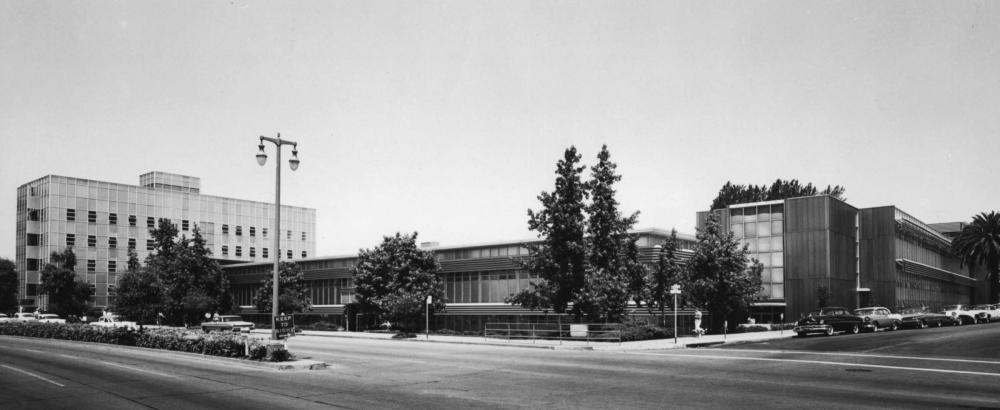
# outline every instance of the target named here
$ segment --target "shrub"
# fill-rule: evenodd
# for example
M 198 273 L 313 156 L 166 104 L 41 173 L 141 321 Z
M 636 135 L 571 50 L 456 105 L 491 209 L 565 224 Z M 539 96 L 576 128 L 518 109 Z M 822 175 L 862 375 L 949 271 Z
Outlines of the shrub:
M 634 341 L 673 338 L 673 334 L 672 330 L 657 326 L 645 325 L 634 326 L 627 323 L 622 325 L 621 336 L 621 341 Z
M 233 333 L 222 333 L 206 334 L 199 331 L 190 331 L 186 329 L 171 329 L 167 328 L 149 329 L 141 333 L 120 328 L 109 328 L 78 324 L 18 323 L 0 323 L 0 335 L 7 335 L 81 341 L 196 353 L 216 356 L 242 358 L 247 357 L 245 343 L 249 345 L 250 359 L 261 360 L 266 356 L 266 348 L 260 340 Z M 261 348 L 265 349 L 262 356 L 256 352 Z

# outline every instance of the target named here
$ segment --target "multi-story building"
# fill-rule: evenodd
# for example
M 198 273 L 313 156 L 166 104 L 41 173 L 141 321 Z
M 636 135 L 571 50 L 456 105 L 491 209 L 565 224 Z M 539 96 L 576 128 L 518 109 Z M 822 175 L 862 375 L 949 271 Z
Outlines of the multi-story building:
M 968 303 L 972 300 L 976 281 L 971 272 L 965 271 L 950 250 L 951 239 L 910 215 L 892 206 L 859 209 L 830 196 L 811 196 L 756 203 L 736 204 L 714 211 L 721 225 L 729 229 L 764 267 L 761 298 L 752 313 L 758 320 L 777 321 L 782 313 L 790 320 L 818 307 L 821 293 L 826 293 L 828 304 L 849 307 L 877 305 L 893 308 L 919 307 L 936 308 L 949 304 Z M 703 227 L 710 213 L 706 211 L 697 214 L 698 228 Z
M 464 331 L 482 331 L 485 321 L 507 321 L 512 322 L 556 320 L 558 315 L 551 312 L 530 310 L 504 303 L 505 298 L 529 286 L 530 280 L 537 279 L 522 268 L 517 260 L 528 255 L 525 243 L 529 241 L 503 241 L 473 245 L 451 246 L 439 246 L 435 243 L 423 243 L 422 248 L 433 251 L 441 266 L 441 273 L 445 282 L 446 310 L 434 314 L 433 327 Z M 308 259 L 296 261 L 302 269 L 311 293 L 314 310 L 296 315 L 296 324 L 322 321 L 354 329 L 374 325 L 363 316 L 355 316 L 348 307 L 354 300 L 351 271 L 357 260 L 356 254 Z M 252 301 L 261 280 L 272 274 L 272 264 L 256 262 L 225 266 L 237 304 L 241 305 L 244 317 L 253 317 L 256 311 Z M 641 262 L 652 265 L 658 257 L 658 248 L 671 233 L 658 229 L 635 230 Z M 679 258 L 688 258 L 696 242 L 695 236 L 678 233 Z M 646 308 L 634 309 L 637 315 L 648 315 Z M 690 316 L 691 310 L 685 310 L 682 315 Z M 266 322 L 262 315 L 258 320 Z
M 113 296 L 118 275 L 126 270 L 129 248 L 134 248 L 142 261 L 154 246 L 149 231 L 160 218 L 168 218 L 176 225 L 180 234 L 190 237 L 197 226 L 215 257 L 224 263 L 267 261 L 273 258 L 300 259 L 315 256 L 315 209 L 282 205 L 281 232 L 273 232 L 274 204 L 200 194 L 200 178 L 155 171 L 141 175 L 139 186 L 53 175 L 43 177 L 20 186 L 17 192 L 16 265 L 19 277 L 19 299 L 23 307 L 30 308 L 46 302 L 39 299 L 40 272 L 47 262 L 50 254 L 71 247 L 77 255 L 76 272 L 90 284 L 94 292 L 96 307 L 107 306 L 109 294 Z M 273 250 L 273 235 L 281 235 L 281 251 Z

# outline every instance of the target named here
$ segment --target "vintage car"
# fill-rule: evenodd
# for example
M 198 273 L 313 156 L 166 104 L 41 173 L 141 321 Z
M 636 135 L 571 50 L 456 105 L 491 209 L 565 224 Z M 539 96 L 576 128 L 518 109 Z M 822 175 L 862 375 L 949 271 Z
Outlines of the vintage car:
M 874 332 L 881 328 L 892 330 L 897 330 L 902 324 L 902 315 L 891 312 L 888 308 L 882 307 L 866 307 L 853 310 L 853 314 L 860 317 L 864 320 L 864 328 Z
M 15 313 L 11 320 L 14 322 L 33 322 L 37 321 L 36 316 L 32 313 L 19 312 Z
M 91 326 L 114 328 L 122 328 L 130 330 L 134 330 L 138 328 L 137 324 L 135 322 L 122 320 L 118 315 L 112 314 L 106 314 L 100 317 L 99 317 L 97 321 L 90 323 Z
M 6 314 L 0 313 L 0 323 L 12 322 L 12 318 L 8 317 Z
M 941 313 L 930 312 L 923 308 L 910 308 L 902 310 L 902 327 L 907 328 L 922 328 L 960 325 L 961 321 L 955 316 L 948 315 Z
M 981 304 L 972 306 L 972 309 L 984 311 L 987 315 L 987 322 L 991 322 L 1000 320 L 1000 305 L 985 304 Z
M 828 336 L 832 336 L 837 332 L 846 332 L 851 334 L 855 334 L 859 333 L 864 324 L 863 319 L 850 313 L 846 308 L 840 307 L 824 307 L 811 313 L 799 320 L 793 330 L 798 336 L 803 337 L 811 333 L 822 333 Z
M 45 323 L 55 323 L 62 324 L 66 323 L 66 320 L 62 318 L 55 314 L 36 314 L 35 316 L 38 322 Z
M 985 311 L 974 309 L 966 305 L 962 305 L 950 305 L 943 308 L 942 313 L 948 315 L 955 317 L 961 321 L 961 324 L 971 324 L 984 323 L 988 321 L 987 313 Z
M 202 330 L 206 332 L 218 331 L 231 332 L 251 332 L 256 327 L 253 323 L 245 321 L 238 315 L 222 315 L 220 316 L 216 316 L 210 321 L 201 323 Z

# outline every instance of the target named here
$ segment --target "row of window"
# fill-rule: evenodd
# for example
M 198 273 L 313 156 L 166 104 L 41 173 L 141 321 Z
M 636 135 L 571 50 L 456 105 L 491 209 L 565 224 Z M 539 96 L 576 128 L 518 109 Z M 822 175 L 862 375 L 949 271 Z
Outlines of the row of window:
M 237 257 L 243 257 L 243 250 L 242 246 L 234 246 L 234 255 Z M 221 249 L 222 256 L 229 256 L 229 245 L 223 245 Z M 269 248 L 262 248 L 262 258 L 266 259 L 269 258 Z M 252 258 L 256 257 L 256 247 L 249 247 L 249 256 Z M 293 259 L 293 250 L 286 250 L 286 259 Z M 308 258 L 308 252 L 303 250 L 301 253 L 301 258 Z
M 66 221 L 76 221 L 76 209 L 66 209 Z M 36 221 L 40 220 L 41 216 L 38 210 L 29 210 L 29 220 Z M 113 225 L 118 225 L 118 217 L 116 213 L 108 213 L 108 224 Z M 88 223 L 97 223 L 97 211 L 88 211 Z M 183 231 L 188 231 L 192 228 L 189 220 L 182 220 L 180 228 Z M 155 228 L 156 221 L 154 217 L 147 217 L 146 224 L 149 229 Z M 134 215 L 129 215 L 128 220 L 131 227 L 137 226 L 137 217 Z M 243 226 L 238 225 L 234 227 L 236 236 L 243 236 Z M 222 234 L 227 235 L 231 232 L 228 224 L 222 224 Z M 256 237 L 256 227 L 250 226 L 248 232 L 250 237 Z M 261 235 L 266 238 L 268 235 L 268 228 L 261 228 Z M 291 240 L 293 231 L 287 229 L 286 234 L 286 239 Z M 301 241 L 307 240 L 307 234 L 304 230 L 301 234 Z
M 237 236 L 243 236 L 243 231 L 242 226 L 238 225 L 234 227 L 234 234 Z M 230 234 L 230 226 L 227 224 L 222 224 L 222 234 L 226 235 Z M 256 227 L 250 226 L 248 230 L 249 237 L 256 237 Z M 261 233 L 262 237 L 266 238 L 268 234 L 268 229 L 265 227 L 261 229 Z M 291 240 L 292 238 L 292 231 L 287 229 L 286 234 L 286 239 Z M 304 230 L 301 234 L 301 240 L 307 240 L 307 234 Z
M 39 259 L 31 258 L 26 258 L 26 267 L 28 271 L 36 271 L 40 270 L 41 261 Z M 117 273 L 117 261 L 113 260 L 109 260 L 107 263 L 107 273 Z M 92 259 L 87 259 L 87 272 L 96 272 L 97 266 L 97 261 Z

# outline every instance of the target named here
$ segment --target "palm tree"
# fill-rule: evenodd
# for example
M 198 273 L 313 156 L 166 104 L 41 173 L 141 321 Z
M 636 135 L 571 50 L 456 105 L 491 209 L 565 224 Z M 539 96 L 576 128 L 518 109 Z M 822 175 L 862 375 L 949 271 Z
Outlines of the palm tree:
M 988 214 L 984 212 L 973 217 L 972 223 L 965 226 L 952 243 L 953 252 L 958 256 L 963 264 L 967 264 L 974 267 L 978 263 L 982 263 L 987 269 L 988 284 L 990 303 L 1000 303 L 1000 289 L 997 276 L 1000 275 L 1000 213 L 993 211 Z

